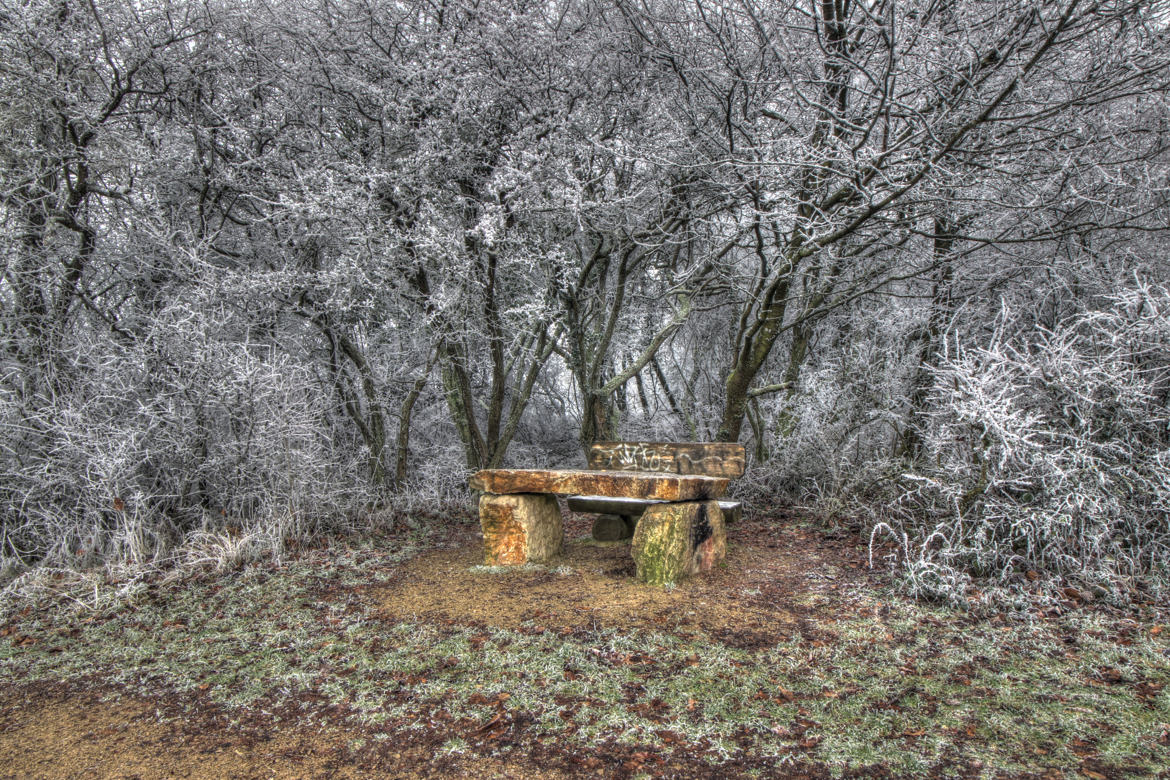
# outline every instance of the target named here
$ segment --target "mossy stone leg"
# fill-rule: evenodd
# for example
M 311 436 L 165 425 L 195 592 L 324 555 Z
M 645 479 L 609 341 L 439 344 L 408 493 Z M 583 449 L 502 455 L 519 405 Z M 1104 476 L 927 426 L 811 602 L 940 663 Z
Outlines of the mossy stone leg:
M 632 528 L 625 517 L 613 514 L 600 514 L 595 518 L 592 529 L 592 538 L 597 541 L 618 541 L 632 537 Z
M 676 582 L 700 572 L 708 572 L 724 558 L 726 551 L 726 536 L 722 514 L 716 501 L 689 502 L 657 504 L 648 508 L 639 520 L 633 537 L 632 548 L 638 579 L 648 584 L 663 585 Z
M 484 539 L 486 565 L 517 565 L 529 562 L 545 562 L 561 552 L 563 540 L 563 529 L 561 512 L 555 497 L 547 494 L 516 494 L 500 495 L 485 493 L 479 500 L 480 516 Z

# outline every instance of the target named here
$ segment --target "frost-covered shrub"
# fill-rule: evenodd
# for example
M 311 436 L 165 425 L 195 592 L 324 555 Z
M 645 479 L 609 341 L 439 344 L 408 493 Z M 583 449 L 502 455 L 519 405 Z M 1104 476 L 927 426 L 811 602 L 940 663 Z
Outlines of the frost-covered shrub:
M 0 554 L 6 559 L 46 565 L 105 562 L 149 563 L 165 557 L 188 540 L 221 532 L 278 545 L 284 536 L 305 536 L 366 502 L 359 447 L 328 435 L 329 396 L 321 392 L 309 369 L 277 350 L 228 338 L 233 329 L 179 304 L 160 313 L 149 334 L 128 348 L 94 334 L 78 334 L 72 356 L 52 395 L 23 396 L 14 382 L 0 382 L 0 466 L 4 473 L 0 495 Z
M 988 344 L 971 345 L 952 335 L 947 339 L 935 373 L 923 436 L 924 454 L 916 468 L 899 479 L 897 499 L 873 529 L 875 539 L 890 534 L 899 543 L 907 585 L 915 594 L 961 600 L 972 576 L 1010 582 L 1049 577 L 1093 586 L 1120 598 L 1131 586 L 1157 587 L 1170 546 L 1170 407 L 1170 294 L 1164 289 L 1139 286 L 1113 296 L 1100 310 L 1084 312 L 1050 330 L 1034 326 L 1012 334 L 1006 310 Z
M 748 473 L 737 490 L 754 502 L 774 500 L 777 495 L 808 504 L 825 517 L 852 513 L 874 490 L 888 479 L 893 461 L 890 455 L 908 375 L 912 366 L 903 343 L 912 327 L 903 313 L 892 307 L 854 314 L 845 328 L 843 323 L 827 323 L 825 330 L 837 333 L 840 343 L 815 355 L 790 393 L 783 392 L 761 400 L 759 421 L 762 425 L 768 459 Z

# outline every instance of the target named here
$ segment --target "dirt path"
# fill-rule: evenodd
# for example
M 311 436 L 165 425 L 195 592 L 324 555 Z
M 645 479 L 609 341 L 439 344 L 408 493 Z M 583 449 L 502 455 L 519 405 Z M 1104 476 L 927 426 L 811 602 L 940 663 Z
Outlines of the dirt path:
M 177 701 L 149 701 L 138 699 L 103 700 L 101 693 L 54 686 L 29 686 L 0 693 L 0 778 L 117 778 L 145 780 L 156 778 L 230 778 L 241 780 L 312 778 L 421 778 L 439 775 L 475 778 L 563 778 L 569 776 L 520 760 L 501 761 L 478 756 L 436 757 L 420 745 L 404 745 L 398 750 L 363 751 L 355 742 L 355 735 L 330 726 L 314 730 L 266 725 L 262 716 L 247 725 L 213 710 L 193 716 Z

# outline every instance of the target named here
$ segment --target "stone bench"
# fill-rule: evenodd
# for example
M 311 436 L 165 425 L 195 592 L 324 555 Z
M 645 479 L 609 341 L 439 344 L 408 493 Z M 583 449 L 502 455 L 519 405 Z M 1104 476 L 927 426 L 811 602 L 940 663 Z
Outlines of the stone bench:
M 588 455 L 589 468 L 598 470 L 613 469 L 629 471 L 707 476 L 734 479 L 743 475 L 745 467 L 745 450 L 742 445 L 726 443 L 659 443 L 637 442 L 602 442 L 591 445 Z M 593 527 L 593 537 L 600 541 L 613 541 L 632 537 L 640 517 L 655 500 L 597 495 L 580 495 L 569 497 L 568 508 L 573 511 L 598 514 Z M 731 525 L 742 516 L 741 502 L 721 500 L 719 504 L 726 525 Z
M 736 472 L 735 466 L 718 465 L 728 460 L 720 456 L 727 452 L 739 458 L 738 474 L 742 474 L 743 448 L 737 445 L 599 444 L 590 449 L 590 465 L 602 464 L 620 467 L 586 471 L 573 470 L 493 469 L 477 472 L 471 479 L 471 488 L 484 492 L 478 504 L 485 545 L 485 562 L 489 565 L 511 565 L 549 560 L 560 552 L 563 542 L 562 518 L 555 496 L 564 495 L 587 506 L 604 506 L 621 511 L 601 515 L 617 519 L 624 529 L 633 523 L 631 548 L 640 581 L 662 585 L 711 568 L 725 556 L 726 541 L 723 503 L 732 515 L 739 512 L 738 503 L 717 501 L 725 493 L 731 473 L 724 477 L 720 472 Z M 624 447 L 622 459 L 612 457 L 612 447 Z M 717 474 L 697 474 L 692 472 L 703 467 Z M 716 457 L 703 449 L 716 448 Z

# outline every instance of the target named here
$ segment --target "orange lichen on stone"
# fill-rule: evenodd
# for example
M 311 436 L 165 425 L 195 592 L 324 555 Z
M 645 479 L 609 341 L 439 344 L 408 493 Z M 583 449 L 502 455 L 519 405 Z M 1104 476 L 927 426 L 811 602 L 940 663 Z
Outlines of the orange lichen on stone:
M 549 560 L 560 552 L 563 541 L 562 517 L 556 499 L 549 495 L 528 494 L 495 495 L 485 493 L 479 501 L 481 526 L 483 533 L 486 565 L 517 565 L 529 562 L 541 562 Z

